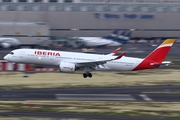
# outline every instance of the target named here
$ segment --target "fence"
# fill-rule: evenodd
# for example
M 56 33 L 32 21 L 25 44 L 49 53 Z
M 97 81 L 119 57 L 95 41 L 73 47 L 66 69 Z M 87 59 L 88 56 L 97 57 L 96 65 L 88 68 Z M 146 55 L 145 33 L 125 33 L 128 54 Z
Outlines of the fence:
M 34 68 L 32 64 L 22 64 L 16 63 L 18 64 L 13 64 L 3 60 L 0 60 L 0 71 L 13 71 L 14 65 L 15 65 L 17 69 L 16 70 L 16 71 L 20 71 L 24 72 L 28 71 L 26 72 L 31 71 L 43 72 L 44 70 L 44 72 L 49 71 L 56 71 L 59 69 L 55 68 Z

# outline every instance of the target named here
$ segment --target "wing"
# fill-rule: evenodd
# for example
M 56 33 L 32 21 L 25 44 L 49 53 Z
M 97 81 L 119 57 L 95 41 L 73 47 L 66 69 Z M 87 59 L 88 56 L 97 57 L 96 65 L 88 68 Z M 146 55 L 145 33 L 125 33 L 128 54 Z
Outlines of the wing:
M 105 64 L 107 62 L 119 59 L 125 55 L 127 53 L 125 52 L 116 57 L 112 59 L 103 59 L 95 61 L 91 61 L 83 62 L 75 63 L 79 66 L 83 66 L 94 67 L 96 66 Z

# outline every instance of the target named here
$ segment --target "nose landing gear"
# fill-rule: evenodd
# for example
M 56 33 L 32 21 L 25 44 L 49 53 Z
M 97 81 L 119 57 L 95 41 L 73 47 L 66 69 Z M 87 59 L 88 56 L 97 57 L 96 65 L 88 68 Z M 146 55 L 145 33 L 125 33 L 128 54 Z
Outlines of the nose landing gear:
M 13 71 L 16 71 L 17 69 L 17 64 L 15 64 L 17 63 L 13 64 Z

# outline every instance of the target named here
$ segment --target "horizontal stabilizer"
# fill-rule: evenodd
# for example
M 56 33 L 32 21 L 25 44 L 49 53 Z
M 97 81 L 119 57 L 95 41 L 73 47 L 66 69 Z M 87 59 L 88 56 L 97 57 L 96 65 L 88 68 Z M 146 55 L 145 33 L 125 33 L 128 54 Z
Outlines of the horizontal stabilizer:
M 160 66 L 161 65 L 168 66 L 173 63 L 171 62 L 173 61 L 164 61 L 161 63 L 150 63 L 151 66 Z

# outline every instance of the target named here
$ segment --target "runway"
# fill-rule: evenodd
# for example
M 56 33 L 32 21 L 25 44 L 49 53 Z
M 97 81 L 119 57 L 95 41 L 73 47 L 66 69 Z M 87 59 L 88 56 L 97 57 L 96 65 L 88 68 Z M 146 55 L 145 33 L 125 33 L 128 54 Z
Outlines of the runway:
M 90 101 L 141 101 L 139 102 L 146 101 L 151 101 L 166 102 L 170 102 L 168 101 L 175 102 L 180 102 L 180 95 L 175 95 L 159 94 L 155 95 L 157 94 L 87 94 L 89 95 L 85 94 L 56 94 L 55 97 L 56 95 L 55 99 L 58 100 L 80 100 L 87 101 L 85 100 Z
M 167 101 L 176 102 L 180 102 L 180 94 L 154 94 L 142 93 L 145 92 L 165 92 L 180 91 L 180 86 L 165 86 L 145 87 L 129 87 L 125 86 L 127 87 L 118 87 L 112 88 L 114 87 L 108 88 L 73 88 L 67 89 L 69 88 L 62 89 L 64 88 L 58 89 L 37 89 L 17 90 L 8 90 L 10 89 L 0 91 L 0 100 L 74 100 L 93 101 L 156 101 L 169 102 Z
M 57 100 L 66 101 L 72 101 L 76 100 L 83 101 L 117 101 L 121 102 L 123 101 L 136 102 L 134 101 L 142 102 L 146 101 L 147 102 L 155 101 L 160 102 L 180 102 L 180 94 L 147 94 L 141 93 L 143 92 L 168 91 L 180 91 L 180 86 L 165 86 L 143 87 L 131 87 L 125 86 L 127 87 L 120 87 L 98 88 L 70 88 L 48 89 L 26 89 L 16 90 L 10 89 L 4 90 L 0 90 L 0 100 L 12 101 L 15 100 L 19 101 L 22 100 L 52 100 L 59 101 Z M 86 118 L 90 119 L 105 120 L 121 120 L 119 119 L 126 120 L 157 120 L 161 119 L 166 120 L 177 120 L 180 118 L 164 118 L 160 116 L 156 117 L 135 117 L 116 115 L 112 115 L 108 113 L 106 114 L 88 114 L 82 113 L 84 114 L 77 113 L 49 112 L 43 112 L 21 111 L 0 111 L 0 116 L 4 116 L 25 117 L 30 117 L 59 118 L 61 119 L 66 118 L 64 119 L 71 118 L 82 118 L 86 119 Z
M 180 91 L 180 86 L 132 86 L 126 86 L 122 87 L 99 87 L 81 88 L 46 88 L 46 89 L 44 88 L 40 89 L 42 88 L 24 89 L 16 89 L 6 88 L 6 90 L 0 90 L 0 94 L 4 93 L 4 94 L 8 93 L 7 94 L 11 93 L 16 94 L 22 94 L 37 93 L 42 94 L 40 93 L 54 94 L 58 94 L 56 93 L 63 94 L 139 94 L 143 92 L 165 92 Z
M 0 95 L 0 100 L 35 100 L 67 100 L 72 101 L 76 100 L 83 101 L 141 101 L 139 102 L 145 101 L 149 101 L 166 102 L 180 102 L 180 95 L 166 94 L 26 94 L 28 95 L 22 94 L 2 94 L 4 95 Z
M 162 120 L 160 119 L 165 120 L 179 120 L 179 118 L 165 118 L 160 116 L 158 117 L 130 117 L 117 115 L 105 114 L 107 115 L 99 114 L 88 114 L 72 113 L 63 113 L 57 112 L 59 113 L 49 112 L 29 112 L 13 111 L 7 112 L 9 111 L 5 112 L 0 112 L 0 116 L 7 116 L 24 117 L 32 117 L 49 118 L 59 118 L 63 119 L 72 118 L 83 118 L 83 119 L 87 118 L 89 120 L 95 120 L 93 119 L 100 120 Z

